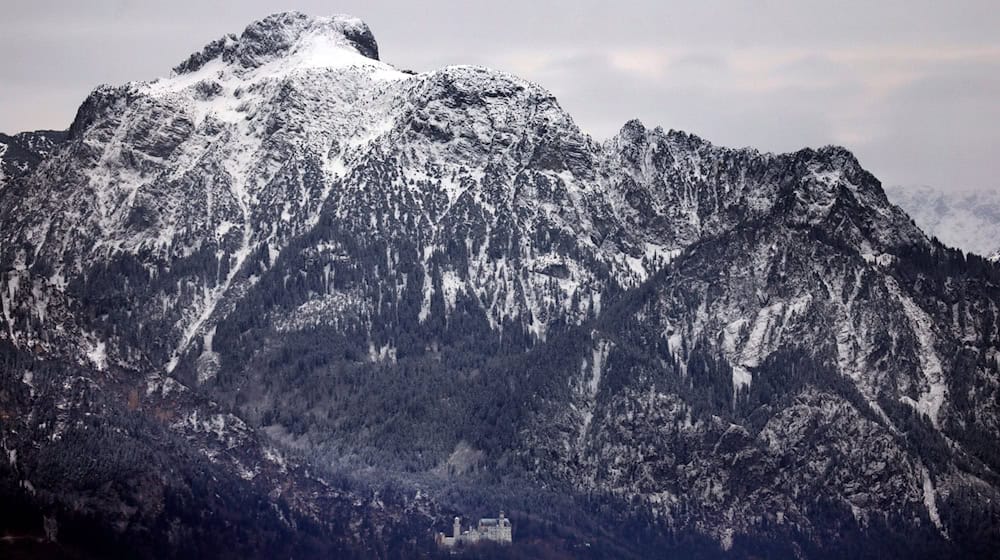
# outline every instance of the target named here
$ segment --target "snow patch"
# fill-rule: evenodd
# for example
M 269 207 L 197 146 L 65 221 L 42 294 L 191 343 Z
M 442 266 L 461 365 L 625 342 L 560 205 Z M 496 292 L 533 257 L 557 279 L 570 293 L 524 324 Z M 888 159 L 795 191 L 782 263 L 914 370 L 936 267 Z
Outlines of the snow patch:
M 274 322 L 276 330 L 280 332 L 293 332 L 323 326 L 327 326 L 336 328 L 352 317 L 364 312 L 366 308 L 359 295 L 354 292 L 345 292 L 331 289 L 327 294 L 313 298 L 305 302 L 286 316 L 276 318 Z
M 221 366 L 221 356 L 213 350 L 213 341 L 217 327 L 213 326 L 204 333 L 203 338 L 203 350 L 196 363 L 198 384 L 202 384 L 215 377 Z
M 217 238 L 221 238 L 227 235 L 229 231 L 233 228 L 235 224 L 233 222 L 226 220 L 221 221 L 216 228 L 216 234 Z
M 935 428 L 939 428 L 939 414 L 947 394 L 947 387 L 941 362 L 934 348 L 933 322 L 927 314 L 909 297 L 901 289 L 892 277 L 886 276 L 885 281 L 886 288 L 901 304 L 917 340 L 919 367 L 926 387 L 921 393 L 917 402 L 904 396 L 902 400 L 920 412 L 928 416 Z
M 581 374 L 580 381 L 576 383 L 576 390 L 581 406 L 581 415 L 582 421 L 577 444 L 581 445 L 589 429 L 596 406 L 596 397 L 598 393 L 607 358 L 614 345 L 610 340 L 601 339 L 596 342 L 591 353 L 589 363 L 586 357 L 581 361 Z
M 165 397 L 175 392 L 179 393 L 187 391 L 189 389 L 177 381 L 173 378 L 168 376 L 164 376 L 157 373 L 153 373 L 146 378 L 146 395 L 151 396 L 159 391 L 160 397 Z
M 598 392 L 603 371 L 609 353 L 612 347 L 612 343 L 602 338 L 595 346 L 592 353 L 592 369 L 590 378 L 588 382 L 589 396 L 594 397 Z
M 107 366 L 107 361 L 106 346 L 105 342 L 100 340 L 95 343 L 88 342 L 87 345 L 86 356 L 98 371 L 103 371 Z
M 939 531 L 947 538 L 947 534 L 940 517 L 936 502 L 936 491 L 928 470 L 924 465 L 920 465 L 920 470 L 922 478 L 923 501 L 932 522 Z
M 742 337 L 742 333 L 747 321 L 745 318 L 740 318 L 726 325 L 722 333 L 722 350 L 729 355 L 736 355 L 738 344 Z
M 773 332 L 776 328 L 780 328 L 779 320 L 784 314 L 784 302 L 779 302 L 760 309 L 746 341 L 741 351 L 740 364 L 751 367 L 757 367 L 766 356 L 769 348 L 768 342 L 771 340 Z
M 676 331 L 670 334 L 664 333 L 667 339 L 668 350 L 670 354 L 677 357 L 681 356 L 683 348 L 684 338 L 682 332 Z
M 734 403 L 740 391 L 746 389 L 748 390 L 752 382 L 753 377 L 750 371 L 744 367 L 739 365 L 732 366 L 732 375 L 733 397 Z
M 391 343 L 387 343 L 377 349 L 373 341 L 369 341 L 369 361 L 373 363 L 381 363 L 385 362 L 392 363 L 396 363 L 396 348 Z
M 455 309 L 459 293 L 463 290 L 465 284 L 455 271 L 451 270 L 447 270 L 442 273 L 442 284 L 441 288 L 444 299 L 446 311 L 449 313 Z
M 177 430 L 187 430 L 197 433 L 205 433 L 213 435 L 217 441 L 225 445 L 227 449 L 231 449 L 243 442 L 249 431 L 247 425 L 239 418 L 231 414 L 209 414 L 203 418 L 199 418 L 199 410 L 194 410 L 186 417 L 172 424 L 171 428 Z
M 733 545 L 734 531 L 732 527 L 723 528 L 720 532 L 720 544 L 721 548 L 725 551 L 731 550 Z
M 35 391 L 35 387 L 33 384 L 33 372 L 29 370 L 25 370 L 22 376 L 22 382 L 29 387 L 29 396 L 34 398 Z
M 881 253 L 877 255 L 868 252 L 862 253 L 862 258 L 868 263 L 880 267 L 886 267 L 892 264 L 895 258 L 894 255 L 886 253 Z
M 423 283 L 423 298 L 420 311 L 418 315 L 418 319 L 421 324 L 429 318 L 431 309 L 431 302 L 434 290 L 433 283 L 433 279 L 429 267 L 425 264 L 424 268 Z
M 287 462 L 284 456 L 278 451 L 272 447 L 266 445 L 263 449 L 264 458 L 279 467 L 279 471 L 283 474 L 287 472 Z

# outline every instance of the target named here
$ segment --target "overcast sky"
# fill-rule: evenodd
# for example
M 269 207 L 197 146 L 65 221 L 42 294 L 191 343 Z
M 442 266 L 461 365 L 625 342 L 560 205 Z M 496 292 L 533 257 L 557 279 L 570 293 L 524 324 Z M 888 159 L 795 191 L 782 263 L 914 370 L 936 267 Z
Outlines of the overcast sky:
M 127 0 L 0 0 L 0 132 L 68 127 L 80 103 L 97 84 L 157 78 L 213 38 L 243 29 L 249 22 L 274 12 L 295 9 L 314 14 L 351 13 L 367 21 L 377 38 L 383 60 L 404 68 L 427 71 L 448 64 L 479 64 L 510 71 L 550 89 L 584 130 L 600 140 L 614 134 L 627 119 L 638 117 L 649 126 L 683 129 L 725 146 L 753 146 L 765 151 L 790 151 L 804 146 L 845 145 L 886 184 L 928 184 L 951 188 L 1000 188 L 998 154 L 1000 143 L 1000 8 L 995 0 L 857 0 L 794 1 L 788 0 L 557 2 L 539 0 L 469 1 L 239 1 L 181 0 L 146 2 Z

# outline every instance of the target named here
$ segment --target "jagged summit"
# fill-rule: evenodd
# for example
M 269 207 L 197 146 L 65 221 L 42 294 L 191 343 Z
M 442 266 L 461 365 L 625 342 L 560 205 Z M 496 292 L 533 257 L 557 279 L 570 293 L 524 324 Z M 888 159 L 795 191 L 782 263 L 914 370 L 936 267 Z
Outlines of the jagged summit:
M 299 12 L 284 12 L 271 15 L 261 20 L 252 23 L 239 35 L 229 34 L 208 44 L 204 49 L 192 55 L 173 70 L 177 75 L 197 71 L 213 60 L 220 60 L 227 64 L 249 69 L 257 68 L 276 58 L 298 55 L 305 61 L 319 64 L 340 62 L 344 54 L 356 54 L 372 60 L 379 60 L 377 43 L 368 25 L 358 18 L 348 15 L 312 16 Z

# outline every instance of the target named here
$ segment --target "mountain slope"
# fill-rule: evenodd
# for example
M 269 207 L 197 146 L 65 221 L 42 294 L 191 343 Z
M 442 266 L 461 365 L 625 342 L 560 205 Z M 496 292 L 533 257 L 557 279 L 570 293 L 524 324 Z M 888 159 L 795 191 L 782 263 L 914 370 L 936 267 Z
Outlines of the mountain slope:
M 801 223 L 789 203 L 761 223 L 694 246 L 655 279 L 595 325 L 592 341 L 568 361 L 558 397 L 551 395 L 524 433 L 526 449 L 556 450 L 534 467 L 540 476 L 645 502 L 669 526 L 699 526 L 742 554 L 754 552 L 761 532 L 786 543 L 797 530 L 849 546 L 858 532 L 881 535 L 865 544 L 865 555 L 944 554 L 951 543 L 976 543 L 997 519 L 991 500 L 964 502 L 969 494 L 995 494 L 997 463 L 989 435 L 996 423 L 996 270 L 967 266 L 963 258 L 938 246 L 931 250 L 950 272 L 947 288 L 902 254 L 929 250 L 900 244 L 876 258 L 848 249 L 825 229 L 842 229 L 846 215 L 833 213 L 818 224 Z M 808 557 L 846 554 L 806 548 Z M 953 301 L 952 307 L 935 311 L 937 299 Z M 984 273 L 992 279 L 987 290 L 978 285 Z M 892 539 L 902 526 L 908 543 Z M 864 208 L 850 211 L 852 218 L 864 217 Z M 966 319 L 949 325 L 949 316 Z
M 40 161 L 49 155 L 66 137 L 66 131 L 57 131 L 39 130 L 41 131 L 24 132 L 13 135 L 0 134 L 0 193 L 7 183 L 32 171 Z
M 511 511 L 525 544 L 510 554 L 546 556 L 548 547 L 575 555 L 641 557 L 662 549 L 684 554 L 799 556 L 981 554 L 997 543 L 998 311 L 1000 270 L 979 256 L 963 256 L 925 237 L 848 151 L 834 147 L 778 155 L 717 147 L 695 136 L 629 122 L 615 138 L 600 144 L 583 134 L 545 89 L 501 72 L 464 65 L 413 75 L 381 62 L 371 30 L 356 18 L 285 13 L 266 18 L 204 47 L 159 81 L 100 87 L 83 103 L 65 142 L 33 170 L 8 182 L 0 201 L 0 337 L 17 358 L 4 370 L 9 417 L 33 417 L 61 398 L 64 419 L 18 428 L 4 422 L 4 446 L 35 473 L 78 468 L 76 458 L 60 451 L 46 463 L 68 425 L 86 425 L 90 415 L 110 416 L 161 472 L 170 458 L 229 487 L 271 512 L 254 517 L 276 540 L 253 542 L 241 517 L 229 524 L 242 554 L 268 555 L 290 535 L 310 534 L 299 554 L 339 550 L 384 557 L 431 550 L 431 529 L 455 512 Z M 120 491 L 90 511 L 95 523 L 138 543 L 158 542 L 165 523 L 214 508 L 238 511 L 242 506 L 181 500 L 177 511 L 117 510 L 117 503 L 147 502 Z M 89 498 L 92 488 L 40 487 L 17 467 L 2 472 L 6 485 L 45 516 L 64 520 L 75 491 Z M 163 480 L 164 495 L 181 495 L 201 477 Z M 54 363 L 44 391 L 22 369 Z M 101 396 L 70 401 L 80 382 Z M 134 464 L 115 458 L 96 480 Z M 196 531 L 190 539 L 212 547 L 213 539 Z M 41 494 L 22 493 L 25 479 Z

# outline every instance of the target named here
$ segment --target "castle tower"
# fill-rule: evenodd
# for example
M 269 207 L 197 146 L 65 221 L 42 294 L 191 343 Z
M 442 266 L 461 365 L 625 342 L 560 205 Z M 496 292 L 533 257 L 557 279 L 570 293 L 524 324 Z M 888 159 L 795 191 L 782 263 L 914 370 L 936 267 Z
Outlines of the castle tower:
M 507 544 L 512 543 L 512 528 L 510 520 L 506 519 L 503 511 L 500 511 L 499 514 L 497 532 L 498 530 L 498 538 L 499 542 Z

